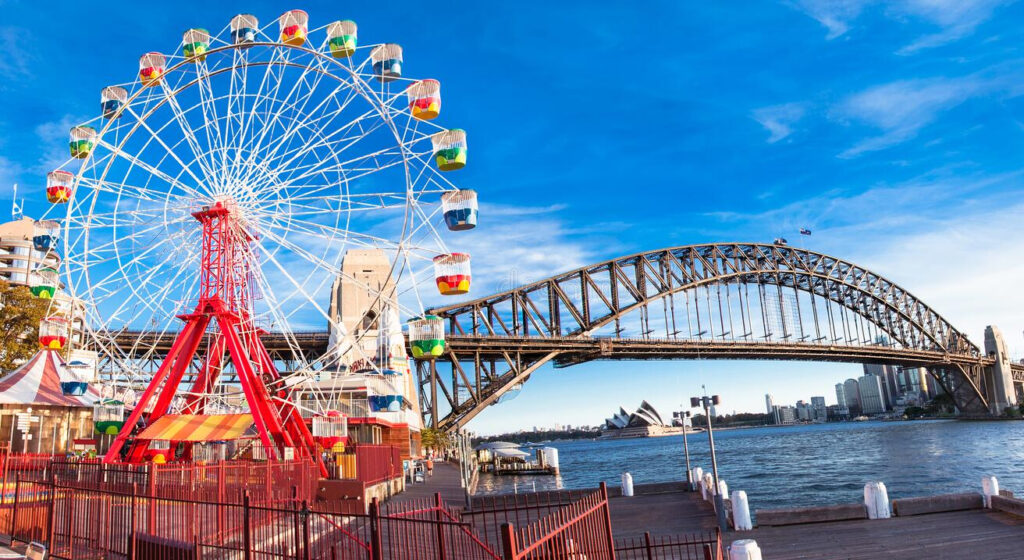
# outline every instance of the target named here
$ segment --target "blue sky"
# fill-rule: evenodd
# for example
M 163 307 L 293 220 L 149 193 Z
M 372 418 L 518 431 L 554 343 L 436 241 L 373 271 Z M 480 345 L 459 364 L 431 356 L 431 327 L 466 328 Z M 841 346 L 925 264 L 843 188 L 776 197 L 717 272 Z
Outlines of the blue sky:
M 638 251 L 702 242 L 795 238 L 800 226 L 815 231 L 805 246 L 868 266 L 911 290 L 979 343 L 985 324 L 1001 326 L 1015 355 L 1024 355 L 1022 187 L 1024 52 L 1024 4 L 986 0 L 820 1 L 771 2 L 519 2 L 496 10 L 493 3 L 449 2 L 430 8 L 411 2 L 318 3 L 217 2 L 196 11 L 171 4 L 106 3 L 102 9 L 81 3 L 0 2 L 0 203 L 6 211 L 15 182 L 31 216 L 46 209 L 40 186 L 55 151 L 63 151 L 68 123 L 96 113 L 102 86 L 130 79 L 140 53 L 176 44 L 183 30 L 196 25 L 219 30 L 235 13 L 250 12 L 268 22 L 288 8 L 306 8 L 314 26 L 342 17 L 357 20 L 363 42 L 401 42 L 408 74 L 442 79 L 446 120 L 469 131 L 473 161 L 456 181 L 479 191 L 485 204 L 481 226 L 471 234 L 479 296 L 508 282 L 510 274 L 522 282 L 592 262 Z M 859 371 L 855 366 L 766 362 L 593 363 L 535 375 L 518 399 L 486 410 L 470 426 L 480 432 L 495 432 L 526 425 L 595 424 L 618 406 L 635 407 L 644 397 L 666 412 L 706 384 L 725 398 L 724 410 L 762 410 L 765 391 L 782 403 L 821 394 L 834 401 L 833 384 Z

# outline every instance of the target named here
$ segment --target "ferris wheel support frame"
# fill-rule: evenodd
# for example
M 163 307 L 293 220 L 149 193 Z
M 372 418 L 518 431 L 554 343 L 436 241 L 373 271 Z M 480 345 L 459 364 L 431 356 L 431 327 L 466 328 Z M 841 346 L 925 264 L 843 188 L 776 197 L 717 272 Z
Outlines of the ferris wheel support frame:
M 211 322 L 216 325 L 202 368 L 194 381 L 183 411 L 186 415 L 205 412 L 207 394 L 221 374 L 225 350 L 234 365 L 262 444 L 271 460 L 283 454 L 284 447 L 294 448 L 299 458 L 314 461 L 323 476 L 327 476 L 327 471 L 313 438 L 296 407 L 280 387 L 272 397 L 267 385 L 280 383 L 281 377 L 260 338 L 261 331 L 255 328 L 248 306 L 251 301 L 251 244 L 255 238 L 222 201 L 191 214 L 202 224 L 201 292 L 194 313 L 177 316 L 186 324 L 176 337 L 169 353 L 155 374 L 104 458 L 105 463 L 119 462 L 122 448 L 129 444 L 126 461 L 130 463 L 143 463 L 150 441 L 133 437 L 137 425 L 155 395 L 156 399 L 152 412 L 144 419 L 149 426 L 168 412 L 186 371 L 193 360 Z M 192 443 L 186 442 L 185 455 L 191 457 Z

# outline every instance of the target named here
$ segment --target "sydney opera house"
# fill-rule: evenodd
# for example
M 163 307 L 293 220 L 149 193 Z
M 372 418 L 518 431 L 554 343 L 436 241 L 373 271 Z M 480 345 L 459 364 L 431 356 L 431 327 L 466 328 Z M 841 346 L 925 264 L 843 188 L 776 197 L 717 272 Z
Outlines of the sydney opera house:
M 619 411 L 605 421 L 602 431 L 601 439 L 651 437 L 655 437 L 682 434 L 683 427 L 672 426 L 665 423 L 656 409 L 645 400 L 640 405 L 632 414 L 627 413 L 624 408 L 620 407 Z

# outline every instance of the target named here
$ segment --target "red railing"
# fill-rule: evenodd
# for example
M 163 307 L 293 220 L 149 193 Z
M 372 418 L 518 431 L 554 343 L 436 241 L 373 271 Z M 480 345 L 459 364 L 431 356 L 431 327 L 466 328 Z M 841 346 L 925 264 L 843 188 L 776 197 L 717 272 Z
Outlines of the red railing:
M 460 520 L 458 513 L 442 505 L 439 494 L 432 500 L 405 504 L 385 511 L 374 500 L 369 514 L 343 515 L 321 511 L 304 501 L 290 508 L 254 507 L 247 498 L 240 503 L 211 503 L 182 498 L 158 497 L 56 485 L 40 482 L 19 482 L 18 503 L 13 512 L 12 542 L 39 541 L 47 544 L 51 557 L 61 559 L 117 557 L 128 559 L 178 560 L 186 558 L 223 557 L 266 560 L 339 560 L 343 559 L 392 560 L 501 560 L 498 555 L 474 535 L 469 524 Z
M 634 537 L 616 540 L 615 550 L 617 560 L 651 560 L 655 558 L 674 560 L 720 560 L 723 556 L 721 534 L 717 528 L 715 531 L 703 534 L 664 536 L 653 536 L 648 532 L 641 538 Z
M 508 560 L 572 559 L 585 558 L 592 560 L 614 560 L 615 556 L 606 485 L 602 482 L 599 489 L 566 506 L 519 529 L 509 522 L 501 526 L 503 559 Z
M 253 503 L 268 505 L 315 499 L 319 474 L 317 467 L 310 462 L 302 460 L 286 461 L 262 461 L 236 460 L 205 464 L 182 463 L 134 465 L 54 461 L 51 467 L 53 480 L 60 485 L 82 488 L 99 488 L 127 493 L 134 492 L 145 495 L 174 497 L 184 495 L 203 501 L 240 503 L 244 492 L 248 492 Z
M 396 446 L 382 445 L 370 445 L 360 444 L 355 446 L 356 466 L 358 480 L 369 485 L 404 476 L 400 451 Z

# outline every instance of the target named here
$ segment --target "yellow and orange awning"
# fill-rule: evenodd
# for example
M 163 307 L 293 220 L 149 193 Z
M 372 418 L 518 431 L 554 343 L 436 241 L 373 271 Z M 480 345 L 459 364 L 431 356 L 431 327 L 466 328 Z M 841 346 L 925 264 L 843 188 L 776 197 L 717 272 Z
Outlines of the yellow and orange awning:
M 249 414 L 200 415 L 168 414 L 159 418 L 151 425 L 144 429 L 137 438 L 146 440 L 193 441 L 191 442 L 230 440 L 240 438 L 253 423 L 253 417 Z

